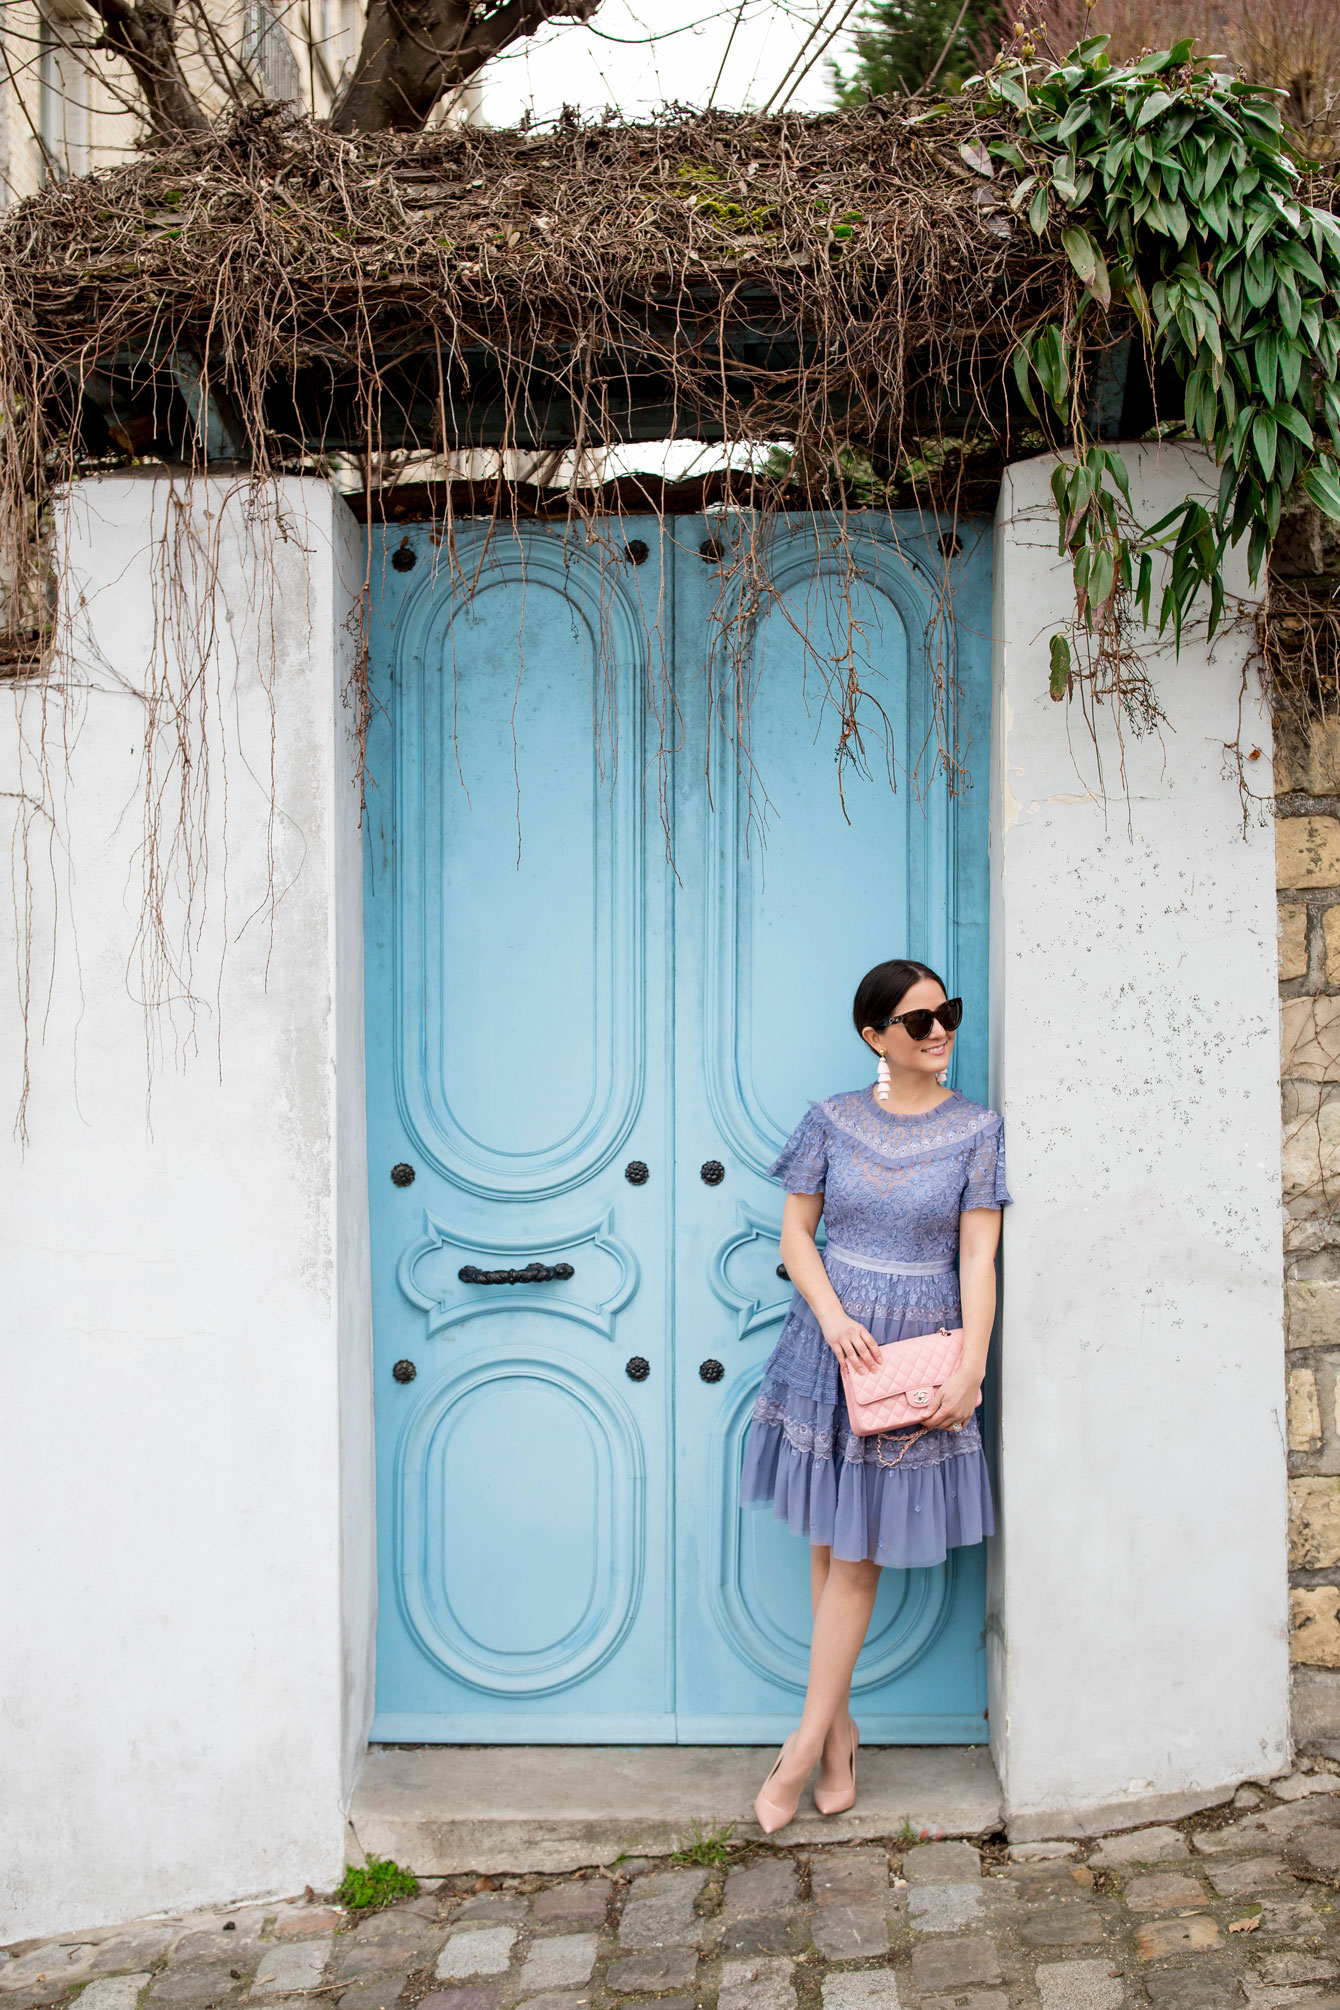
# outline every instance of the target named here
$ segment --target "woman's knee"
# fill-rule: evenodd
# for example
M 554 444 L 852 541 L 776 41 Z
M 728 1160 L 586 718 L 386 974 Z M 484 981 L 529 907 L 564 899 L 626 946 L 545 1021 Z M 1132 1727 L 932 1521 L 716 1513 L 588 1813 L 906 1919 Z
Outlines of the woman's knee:
M 840 1584 L 853 1590 L 870 1590 L 877 1584 L 881 1567 L 872 1560 L 866 1559 L 851 1561 L 833 1557 L 830 1564 L 830 1574 Z

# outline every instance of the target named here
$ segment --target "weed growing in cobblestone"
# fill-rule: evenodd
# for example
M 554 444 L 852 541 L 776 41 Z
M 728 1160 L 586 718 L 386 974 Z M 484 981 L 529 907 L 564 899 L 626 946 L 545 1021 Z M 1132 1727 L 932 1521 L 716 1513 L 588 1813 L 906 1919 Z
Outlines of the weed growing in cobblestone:
M 733 1822 L 705 1828 L 694 1818 L 691 1839 L 670 1855 L 669 1861 L 678 1865 L 723 1866 L 730 1860 L 731 1846 L 737 1824 Z
M 413 1898 L 419 1894 L 418 1879 L 391 1860 L 370 1856 L 365 1866 L 349 1865 L 334 1895 L 337 1902 L 351 1911 L 372 1912 L 386 1908 L 401 1899 Z

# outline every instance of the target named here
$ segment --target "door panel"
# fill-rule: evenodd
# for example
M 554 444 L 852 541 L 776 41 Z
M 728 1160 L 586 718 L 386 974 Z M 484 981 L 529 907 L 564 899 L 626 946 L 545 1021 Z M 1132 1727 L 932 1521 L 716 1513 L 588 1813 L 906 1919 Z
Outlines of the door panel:
M 395 973 L 400 1025 L 395 1057 L 399 1096 L 420 1148 L 455 1186 L 487 1198 L 538 1197 L 583 1185 L 632 1123 L 640 1094 L 646 1029 L 642 1012 L 647 915 L 639 777 L 647 642 L 635 604 L 595 564 L 567 555 L 557 533 L 500 537 L 479 560 L 479 533 L 462 539 L 461 564 L 484 567 L 474 596 L 457 596 L 426 562 L 399 615 L 396 683 Z M 597 641 L 602 615 L 610 633 L 613 674 L 607 694 Z M 387 619 L 400 577 L 388 572 Z
M 645 1081 L 647 1041 L 665 1050 L 664 846 L 648 844 L 640 792 L 647 633 L 633 596 L 557 533 L 463 534 L 458 557 L 467 575 L 481 567 L 475 595 L 453 595 L 426 530 L 408 534 L 415 566 L 386 572 L 373 638 L 378 704 L 369 748 L 368 933 L 370 1128 L 381 1582 L 376 1737 L 418 1739 L 671 1738 L 668 1280 L 667 1100 L 661 1076 Z M 622 1176 L 635 1157 L 657 1170 L 642 1188 Z M 537 1265 L 561 1274 L 487 1282 Z M 641 1354 L 647 1377 L 630 1381 L 624 1363 Z M 389 1178 L 396 1163 L 415 1168 L 409 1187 Z M 396 1362 L 415 1365 L 413 1381 L 396 1381 Z M 658 537 L 642 574 L 659 573 Z
M 985 806 L 901 767 L 932 737 L 934 682 L 925 669 L 943 557 L 924 525 L 854 517 L 784 521 L 768 553 L 773 591 L 740 670 L 749 702 L 707 660 L 720 577 L 699 554 L 721 526 L 686 518 L 625 524 L 650 551 L 644 565 L 603 564 L 557 529 L 458 533 L 459 564 L 477 591 L 454 596 L 426 526 L 390 540 L 416 559 L 377 582 L 367 858 L 368 1046 L 381 1581 L 376 1738 L 454 1741 L 771 1741 L 794 1720 L 808 1649 L 808 1545 L 735 1499 L 753 1392 L 790 1298 L 777 1267 L 781 1193 L 763 1174 L 807 1102 L 867 1073 L 847 1012 L 857 978 L 881 955 L 925 955 L 969 1001 L 957 1083 L 981 1096 L 985 1048 Z M 867 1738 L 982 1739 L 984 1557 L 974 1550 L 931 1572 L 885 1573 L 856 1688 Z M 956 562 L 954 618 L 960 747 L 984 779 L 989 541 Z M 661 673 L 648 636 L 665 623 L 681 742 L 662 763 L 643 714 Z M 855 758 L 836 773 L 832 680 L 860 682 Z M 478 1275 L 538 1265 L 561 1274 L 490 1284 Z M 844 543 L 863 576 L 848 590 Z
M 953 820 L 946 781 L 905 772 L 929 733 L 926 680 L 909 677 L 910 637 L 922 640 L 931 624 L 940 561 L 925 537 L 887 535 L 808 519 L 778 530 L 769 556 L 774 602 L 757 629 L 746 675 L 752 698 L 746 730 L 736 726 L 735 683 L 686 660 L 684 637 L 707 639 L 715 583 L 701 566 L 676 568 L 679 692 L 688 727 L 675 813 L 678 857 L 676 1076 L 679 1205 L 676 1220 L 678 1735 L 687 1742 L 780 1737 L 794 1722 L 805 1681 L 809 1624 L 809 1549 L 765 1510 L 738 1508 L 738 1478 L 755 1390 L 788 1309 L 790 1285 L 777 1274 L 782 1192 L 763 1174 L 810 1100 L 858 1084 L 871 1073 L 849 1015 L 857 980 L 873 962 L 902 953 L 937 960 L 952 988 L 967 978 L 955 949 Z M 864 1734 L 872 1740 L 984 1739 L 983 1570 L 979 1551 L 929 1571 L 885 1572 L 854 1687 Z M 856 752 L 839 781 L 832 762 L 840 728 L 831 685 L 860 684 Z M 713 1158 L 726 1167 L 721 1184 L 707 1186 L 698 1168 Z M 853 549 L 863 577 L 849 587 L 843 549 Z M 712 809 L 693 780 L 706 769 L 713 775 Z M 720 1381 L 703 1380 L 703 1362 L 721 1363 Z

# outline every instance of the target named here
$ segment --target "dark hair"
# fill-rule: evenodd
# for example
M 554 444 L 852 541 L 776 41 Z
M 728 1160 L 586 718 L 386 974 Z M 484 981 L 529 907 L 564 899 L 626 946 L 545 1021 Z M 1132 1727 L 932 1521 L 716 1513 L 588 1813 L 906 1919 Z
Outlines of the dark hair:
M 853 1003 L 852 1016 L 858 1035 L 867 1025 L 881 1032 L 895 1013 L 907 992 L 919 981 L 931 980 L 945 990 L 943 981 L 936 972 L 924 964 L 913 960 L 893 960 L 879 964 L 866 973 L 858 986 Z

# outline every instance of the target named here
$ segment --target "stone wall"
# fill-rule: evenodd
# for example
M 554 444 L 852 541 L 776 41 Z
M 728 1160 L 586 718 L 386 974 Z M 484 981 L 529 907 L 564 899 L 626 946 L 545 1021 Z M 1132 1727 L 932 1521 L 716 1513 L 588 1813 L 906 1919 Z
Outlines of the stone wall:
M 1272 565 L 1280 591 L 1271 615 L 1272 636 L 1286 673 L 1277 696 L 1275 752 L 1285 1247 L 1293 1731 L 1299 1750 L 1340 1759 L 1340 711 L 1326 634 L 1321 634 L 1322 675 L 1301 666 L 1306 638 L 1297 595 L 1304 592 L 1318 611 L 1335 607 L 1340 590 L 1340 536 L 1325 535 L 1315 512 L 1305 511 L 1285 526 Z

